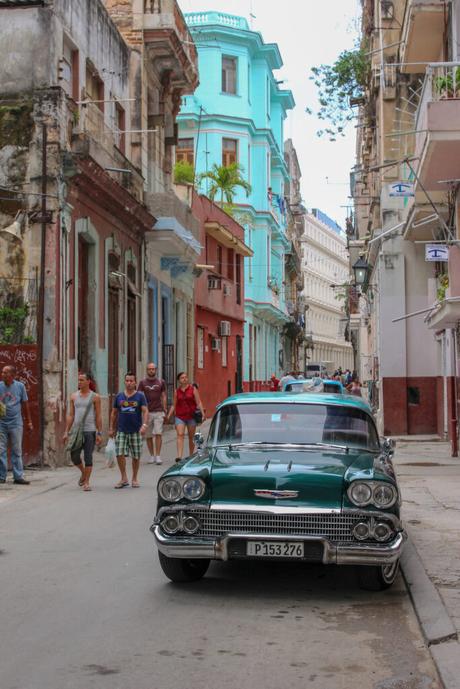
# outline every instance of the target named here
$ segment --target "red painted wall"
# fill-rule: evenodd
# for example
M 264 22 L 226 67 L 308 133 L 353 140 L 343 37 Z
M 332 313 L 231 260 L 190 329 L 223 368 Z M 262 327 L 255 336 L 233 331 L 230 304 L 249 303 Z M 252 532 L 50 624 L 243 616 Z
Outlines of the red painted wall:
M 16 367 L 16 379 L 20 381 L 25 385 L 29 399 L 29 404 L 34 428 L 33 432 L 25 431 L 23 438 L 23 461 L 25 466 L 39 461 L 40 453 L 40 430 L 39 407 L 39 371 L 37 345 L 0 345 L 0 370 L 3 366 L 12 365 Z
M 439 411 L 439 385 L 436 377 L 410 377 L 383 378 L 384 430 L 384 435 L 412 435 L 435 434 L 439 433 L 440 418 L 442 423 L 442 387 L 441 391 L 441 417 Z M 418 388 L 419 394 L 419 403 L 415 404 L 410 401 L 409 388 Z
M 244 261 L 241 255 L 241 282 L 240 303 L 237 302 L 236 275 L 236 247 L 231 251 L 206 232 L 205 222 L 217 223 L 244 243 L 244 229 L 234 220 L 206 197 L 194 194 L 192 208 L 194 214 L 200 222 L 200 243 L 204 247 L 197 263 L 207 265 L 213 265 L 214 269 L 209 271 L 205 269 L 195 282 L 195 333 L 200 326 L 204 331 L 204 345 L 203 368 L 198 368 L 199 356 L 199 347 L 197 334 L 195 340 L 195 380 L 198 384 L 201 397 L 208 416 L 214 413 L 216 405 L 229 395 L 236 393 L 237 352 L 236 336 L 243 338 L 244 326 Z M 219 334 L 219 324 L 222 320 L 231 322 L 231 334 L 227 339 L 227 366 L 223 366 L 222 351 L 211 351 L 211 337 L 222 339 Z M 222 289 L 208 290 L 208 276 L 217 276 L 221 278 Z M 223 264 L 220 271 L 218 265 L 219 245 Z M 224 295 L 223 284 L 229 285 L 230 294 Z

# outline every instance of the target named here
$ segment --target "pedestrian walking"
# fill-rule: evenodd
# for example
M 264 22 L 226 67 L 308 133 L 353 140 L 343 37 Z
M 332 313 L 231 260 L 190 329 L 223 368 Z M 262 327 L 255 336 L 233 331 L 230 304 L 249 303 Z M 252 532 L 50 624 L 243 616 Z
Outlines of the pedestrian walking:
M 286 372 L 282 377 L 279 382 L 279 388 L 282 392 L 283 391 L 286 384 L 295 380 L 296 380 L 295 372 Z
M 32 432 L 33 428 L 28 401 L 27 391 L 23 383 L 15 379 L 16 371 L 15 366 L 7 365 L 2 368 L 2 379 L 0 383 L 0 406 L 1 410 L 0 419 L 0 483 L 5 484 L 7 477 L 8 463 L 7 454 L 9 445 L 10 449 L 14 483 L 20 485 L 30 485 L 29 481 L 24 478 L 22 455 L 23 423 L 23 417 L 25 417 L 28 430 Z
M 93 454 L 95 446 L 100 446 L 102 439 L 101 397 L 91 389 L 91 376 L 87 373 L 80 372 L 78 379 L 78 390 L 71 395 L 69 412 L 66 422 L 66 428 L 63 438 L 64 442 L 68 444 L 72 463 L 79 469 L 81 473 L 78 484 L 86 492 L 91 491 L 90 481 L 93 465 Z M 83 462 L 81 456 L 83 451 Z
M 272 373 L 270 380 L 270 391 L 273 392 L 278 391 L 279 389 L 280 380 L 276 377 L 275 373 Z
M 187 428 L 189 443 L 189 455 L 193 454 L 194 448 L 194 435 L 197 423 L 202 423 L 205 419 L 205 412 L 199 394 L 198 389 L 189 383 L 188 376 L 184 371 L 177 375 L 177 380 L 179 384 L 174 394 L 174 400 L 168 414 L 168 419 L 175 415 L 175 425 L 177 437 L 177 453 L 176 462 L 181 461 L 183 452 L 185 433 Z
M 145 436 L 149 453 L 148 463 L 162 465 L 161 454 L 163 426 L 165 417 L 167 413 L 167 406 L 166 385 L 164 380 L 157 377 L 157 365 L 154 363 L 148 363 L 146 371 L 147 377 L 140 381 L 138 388 L 138 392 L 143 392 L 147 401 L 149 416 L 148 426 L 146 430 Z
M 125 389 L 116 396 L 111 413 L 109 435 L 115 438 L 117 460 L 120 473 L 120 480 L 113 488 L 120 489 L 127 487 L 129 483 L 126 468 L 126 458 L 131 455 L 132 461 L 132 478 L 131 485 L 134 489 L 139 487 L 138 475 L 142 446 L 142 436 L 144 436 L 148 426 L 149 416 L 146 397 L 143 392 L 137 391 L 136 374 L 129 372 L 125 376 Z
M 347 387 L 347 391 L 352 395 L 358 396 L 362 396 L 361 385 L 361 384 L 358 378 L 357 377 L 352 380 L 352 381 Z

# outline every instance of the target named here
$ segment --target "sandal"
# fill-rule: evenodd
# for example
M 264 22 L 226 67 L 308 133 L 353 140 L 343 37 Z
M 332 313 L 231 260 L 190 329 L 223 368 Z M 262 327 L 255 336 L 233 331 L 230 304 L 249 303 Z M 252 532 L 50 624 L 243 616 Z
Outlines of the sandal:
M 113 487 L 116 489 L 121 489 L 129 486 L 129 482 L 123 482 L 121 481 Z
M 131 485 L 132 485 L 132 488 L 139 488 L 140 486 L 139 482 L 137 481 L 133 481 Z
M 78 481 L 78 486 L 81 487 L 84 485 L 84 479 L 82 478 L 81 477 Z
M 83 487 L 83 491 L 88 492 L 88 491 L 92 491 L 92 490 L 91 486 L 87 485 L 84 485 Z

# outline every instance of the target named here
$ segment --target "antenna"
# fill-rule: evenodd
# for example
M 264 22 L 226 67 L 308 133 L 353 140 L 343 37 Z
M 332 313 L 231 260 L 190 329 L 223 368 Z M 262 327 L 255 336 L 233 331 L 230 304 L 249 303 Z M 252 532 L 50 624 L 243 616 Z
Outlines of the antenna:
M 249 16 L 250 18 L 250 27 L 252 31 L 254 27 L 254 20 L 257 18 L 255 14 L 254 13 L 253 0 L 250 0 Z

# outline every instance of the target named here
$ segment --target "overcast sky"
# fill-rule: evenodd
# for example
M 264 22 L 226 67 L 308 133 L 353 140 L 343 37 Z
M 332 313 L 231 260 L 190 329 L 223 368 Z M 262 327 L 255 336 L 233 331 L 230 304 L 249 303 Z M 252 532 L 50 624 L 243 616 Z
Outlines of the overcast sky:
M 322 124 L 305 113 L 305 107 L 316 107 L 316 87 L 309 79 L 311 67 L 333 62 L 339 53 L 344 49 L 353 47 L 360 4 L 359 0 L 285 0 L 278 2 L 270 0 L 218 0 L 178 0 L 183 12 L 206 10 L 217 10 L 248 17 L 254 13 L 253 28 L 261 32 L 265 41 L 278 43 L 284 63 L 283 67 L 277 74 L 277 79 L 287 79 L 283 87 L 292 89 L 296 103 L 295 111 L 290 114 L 285 129 L 285 136 L 293 139 L 302 169 L 302 194 L 307 208 L 319 207 L 343 226 L 346 210 L 343 206 L 350 202 L 348 183 L 350 169 L 354 163 L 354 151 L 355 131 L 353 124 L 349 125 L 346 137 L 331 143 L 316 136 L 316 131 Z

